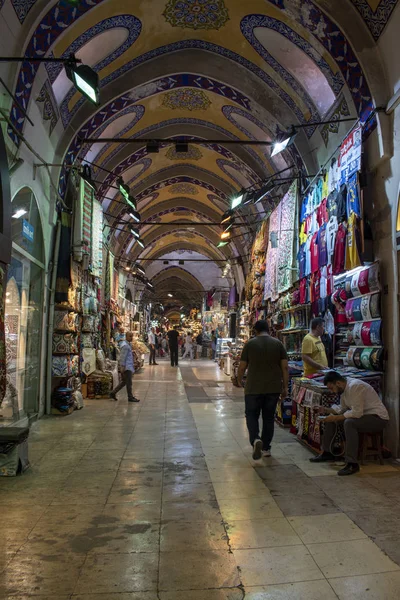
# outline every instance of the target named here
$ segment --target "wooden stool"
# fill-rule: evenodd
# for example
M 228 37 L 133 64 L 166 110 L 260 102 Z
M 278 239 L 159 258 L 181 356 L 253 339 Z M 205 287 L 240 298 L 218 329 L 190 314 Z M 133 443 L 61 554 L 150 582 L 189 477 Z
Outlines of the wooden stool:
M 365 460 L 369 457 L 378 458 L 381 465 L 384 464 L 382 452 L 382 433 L 363 433 L 359 432 L 359 453 L 361 465 L 364 465 Z

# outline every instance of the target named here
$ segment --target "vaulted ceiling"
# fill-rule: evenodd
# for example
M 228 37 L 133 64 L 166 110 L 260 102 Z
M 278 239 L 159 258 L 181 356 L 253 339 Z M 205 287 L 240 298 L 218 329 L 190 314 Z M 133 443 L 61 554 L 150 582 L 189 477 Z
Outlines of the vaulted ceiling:
M 361 50 L 373 48 L 398 1 L 360 0 L 185 0 L 94 0 L 68 1 L 0 0 L 1 13 L 23 40 L 23 51 L 30 56 L 66 57 L 73 52 L 98 72 L 101 82 L 101 104 L 97 108 L 75 91 L 59 64 L 23 64 L 15 74 L 12 87 L 23 109 L 40 112 L 54 152 L 54 163 L 64 162 L 64 167 L 53 171 L 59 179 L 59 195 L 65 196 L 69 165 L 90 162 L 106 215 L 108 240 L 118 258 L 147 259 L 144 264 L 161 290 L 177 289 L 178 300 L 186 301 L 195 289 L 227 284 L 220 277 L 219 261 L 214 268 L 215 281 L 204 275 L 205 264 L 168 268 L 162 260 L 175 251 L 217 261 L 230 257 L 247 256 L 257 215 L 272 208 L 271 202 L 248 207 L 239 216 L 240 229 L 230 245 L 218 249 L 219 229 L 214 225 L 229 206 L 231 196 L 242 188 L 259 184 L 276 172 L 288 169 L 282 177 L 313 172 L 344 130 L 339 124 L 304 127 L 291 148 L 272 159 L 269 146 L 229 145 L 234 140 L 271 140 L 292 125 L 353 116 L 365 121 L 373 110 L 376 95 L 367 66 L 360 63 Z M 101 141 L 109 137 L 134 138 L 184 138 L 214 142 L 189 145 L 189 153 L 178 153 L 173 145 L 162 145 L 158 154 L 148 154 L 143 143 L 121 144 Z M 129 231 L 129 212 L 115 186 L 118 176 L 129 184 L 142 218 L 141 235 L 145 243 L 144 251 L 135 243 Z M 29 124 L 18 104 L 12 105 L 9 135 L 17 145 Z M 83 138 L 99 140 L 92 144 L 82 143 Z M 21 54 L 21 47 L 14 47 L 14 55 Z

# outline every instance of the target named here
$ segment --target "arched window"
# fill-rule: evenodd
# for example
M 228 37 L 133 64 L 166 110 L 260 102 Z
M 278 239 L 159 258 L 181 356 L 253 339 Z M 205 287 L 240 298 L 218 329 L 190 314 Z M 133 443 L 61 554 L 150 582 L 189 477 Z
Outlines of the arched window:
M 42 226 L 36 199 L 32 191 L 25 186 L 17 193 L 12 202 L 11 234 L 12 238 L 12 256 L 7 275 L 5 310 L 5 327 L 7 358 L 7 389 L 5 402 L 8 407 L 7 415 L 15 421 L 24 416 L 37 414 L 40 410 L 39 403 L 42 379 L 41 375 L 43 362 L 41 358 L 44 292 L 44 250 Z

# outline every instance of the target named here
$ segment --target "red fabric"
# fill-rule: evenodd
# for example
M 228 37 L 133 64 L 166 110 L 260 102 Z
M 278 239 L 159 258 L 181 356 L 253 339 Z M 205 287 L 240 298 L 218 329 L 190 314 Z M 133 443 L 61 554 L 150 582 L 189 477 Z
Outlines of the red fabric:
M 315 273 L 319 268 L 319 247 L 317 243 L 318 233 L 318 232 L 312 236 L 311 243 L 310 252 L 311 250 L 311 269 L 312 273 Z
M 306 302 L 306 290 L 307 280 L 308 279 L 304 278 L 300 281 L 300 304 L 305 304 Z
M 342 273 L 344 270 L 345 259 L 346 243 L 346 239 L 347 231 L 345 226 L 342 222 L 339 226 L 336 236 L 334 249 L 333 268 L 333 274 L 336 275 Z
M 313 288 L 313 301 L 316 301 L 320 299 L 320 272 L 318 271 L 313 274 L 312 278 L 313 284 L 312 282 Z
M 329 216 L 327 208 L 327 199 L 324 199 L 321 203 L 319 207 L 317 209 L 317 219 L 319 226 L 321 226 L 329 221 Z
M 371 322 L 364 322 L 362 326 L 361 332 L 361 336 L 363 344 L 363 345 L 367 346 L 371 345 Z
M 327 268 L 327 295 L 329 296 L 333 293 L 334 285 L 333 278 L 332 265 L 328 265 Z
M 364 269 L 359 275 L 358 284 L 358 288 L 361 294 L 363 295 L 369 293 L 370 289 L 369 290 L 368 279 L 368 269 Z

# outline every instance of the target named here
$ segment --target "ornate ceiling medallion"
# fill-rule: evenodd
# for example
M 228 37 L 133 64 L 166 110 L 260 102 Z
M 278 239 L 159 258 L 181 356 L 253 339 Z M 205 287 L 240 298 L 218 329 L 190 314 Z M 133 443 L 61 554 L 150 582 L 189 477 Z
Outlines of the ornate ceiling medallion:
M 188 152 L 177 152 L 176 147 L 172 146 L 167 150 L 166 155 L 167 158 L 172 161 L 191 160 L 200 160 L 203 156 L 199 148 L 190 144 Z
M 178 183 L 173 185 L 172 185 L 169 190 L 170 195 L 171 194 L 181 194 L 195 195 L 199 194 L 197 188 L 189 183 Z
M 162 104 L 166 107 L 175 110 L 180 109 L 193 111 L 194 110 L 206 110 L 211 104 L 211 102 L 205 93 L 201 90 L 197 90 L 189 88 L 180 88 L 166 93 L 163 97 Z
M 229 14 L 227 9 L 223 0 L 169 0 L 166 5 L 163 15 L 168 23 L 172 26 L 192 29 L 197 30 L 203 29 L 210 30 L 217 30 L 224 26 L 229 19 Z

